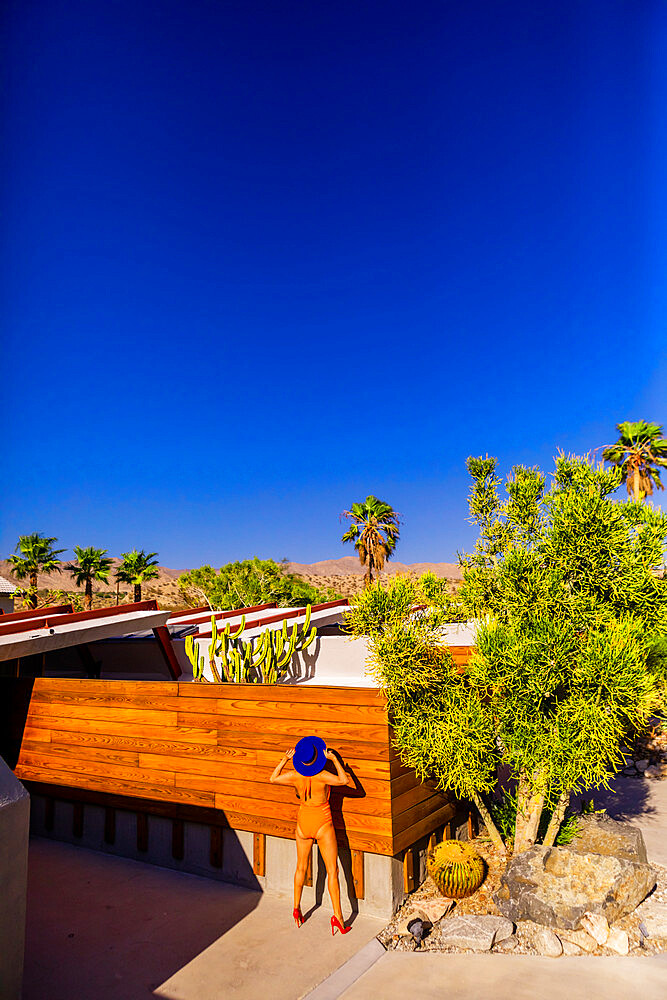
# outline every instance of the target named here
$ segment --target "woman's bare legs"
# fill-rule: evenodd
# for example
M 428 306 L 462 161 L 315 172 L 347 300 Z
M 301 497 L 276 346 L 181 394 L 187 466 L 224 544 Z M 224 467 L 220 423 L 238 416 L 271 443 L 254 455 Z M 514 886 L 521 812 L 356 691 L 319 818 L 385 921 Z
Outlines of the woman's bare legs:
M 338 871 L 338 852 L 336 836 L 333 824 L 328 823 L 318 832 L 317 839 L 318 846 L 326 867 L 328 879 L 328 888 L 335 916 L 343 924 L 340 896 L 340 891 Z
M 300 907 L 301 896 L 307 873 L 309 853 L 312 849 L 312 839 L 303 837 L 297 825 L 295 836 L 297 851 L 297 865 L 294 878 L 294 908 L 296 909 Z

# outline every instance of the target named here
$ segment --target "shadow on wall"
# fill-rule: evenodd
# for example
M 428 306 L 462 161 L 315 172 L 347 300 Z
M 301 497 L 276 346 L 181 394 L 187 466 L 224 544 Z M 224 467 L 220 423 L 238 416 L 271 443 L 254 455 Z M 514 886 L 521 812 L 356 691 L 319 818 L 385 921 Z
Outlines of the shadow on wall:
M 34 678 L 19 678 L 1 677 L 0 682 L 0 755 L 12 770 L 16 767 L 23 737 L 34 684 Z

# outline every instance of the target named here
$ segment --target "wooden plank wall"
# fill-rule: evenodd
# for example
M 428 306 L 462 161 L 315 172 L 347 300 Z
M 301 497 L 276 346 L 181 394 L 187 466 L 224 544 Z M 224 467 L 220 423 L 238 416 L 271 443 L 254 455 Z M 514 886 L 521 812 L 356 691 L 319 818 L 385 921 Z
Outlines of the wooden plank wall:
M 99 802 L 142 799 L 141 808 L 172 816 L 201 815 L 204 822 L 284 837 L 293 837 L 298 805 L 293 789 L 269 783 L 268 777 L 281 755 L 302 736 L 315 731 L 339 752 L 355 777 L 356 789 L 332 790 L 332 811 L 340 842 L 351 849 L 393 856 L 450 820 L 454 812 L 454 804 L 402 765 L 392 747 L 385 698 L 375 689 L 312 686 L 202 685 L 188 683 L 36 678 L 32 687 L 27 714 L 21 720 L 20 748 L 15 770 L 18 777 L 39 787 L 63 786 L 63 799 L 88 792 Z

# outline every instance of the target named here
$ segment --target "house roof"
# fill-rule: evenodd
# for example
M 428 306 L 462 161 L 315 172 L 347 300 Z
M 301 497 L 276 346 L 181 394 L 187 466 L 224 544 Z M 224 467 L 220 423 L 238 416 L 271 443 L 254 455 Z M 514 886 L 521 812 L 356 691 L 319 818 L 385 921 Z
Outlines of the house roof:
M 268 630 L 279 630 L 285 621 L 290 628 L 294 623 L 299 626 L 304 623 L 306 607 L 293 608 L 293 607 L 278 608 L 273 604 L 224 612 L 213 612 L 209 611 L 204 614 L 198 614 L 187 620 L 187 624 L 195 625 L 199 630 L 198 639 L 211 638 L 211 616 L 215 615 L 219 627 L 222 628 L 229 623 L 232 629 L 236 628 L 245 617 L 243 639 L 253 638 Z M 335 601 L 312 605 L 311 612 L 311 623 L 320 627 L 331 624 L 339 624 L 349 605 L 347 598 Z M 186 624 L 182 612 L 171 617 L 168 623 L 170 627 Z
M 1 576 L 0 577 L 0 594 L 12 594 L 16 592 L 18 588 L 12 582 Z
M 10 616 L 0 616 L 0 661 L 23 657 L 52 650 L 122 635 L 143 629 L 151 629 L 164 626 L 169 616 L 169 611 L 159 611 L 156 601 L 146 601 L 138 603 L 123 605 L 86 612 L 68 613 L 61 608 L 50 609 L 46 608 L 36 615 L 34 611 Z

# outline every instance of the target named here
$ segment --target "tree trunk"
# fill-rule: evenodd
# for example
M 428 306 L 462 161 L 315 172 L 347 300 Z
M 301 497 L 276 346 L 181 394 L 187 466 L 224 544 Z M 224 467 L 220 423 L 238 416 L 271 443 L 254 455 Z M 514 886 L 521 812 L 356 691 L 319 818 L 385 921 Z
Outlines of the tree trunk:
M 570 798 L 570 790 L 565 790 L 560 796 L 549 823 L 543 842 L 544 846 L 554 846 L 556 838 L 563 820 Z
M 531 848 L 535 842 L 544 805 L 545 790 L 538 791 L 540 774 L 537 772 L 530 776 L 523 773 L 520 777 L 517 798 L 517 810 L 514 845 L 514 853 L 518 854 Z
M 92 579 L 87 579 L 85 584 L 84 605 L 84 610 L 89 612 L 92 608 Z
M 37 573 L 30 573 L 30 592 L 27 601 L 29 609 L 35 609 L 37 606 L 37 581 L 38 583 Z
M 635 501 L 638 502 L 641 500 L 642 494 L 640 488 L 640 477 L 639 468 L 635 466 L 633 477 L 633 492 Z
M 141 584 L 136 584 L 135 582 L 134 587 L 134 602 L 136 603 L 141 602 L 142 598 L 142 589 Z
M 505 854 L 506 849 L 499 831 L 495 824 L 489 811 L 480 795 L 473 793 L 472 798 L 474 803 L 486 827 L 493 844 L 500 853 Z
M 364 578 L 364 586 L 367 587 L 371 586 L 373 581 L 373 563 L 372 556 L 369 554 L 368 558 L 367 571 Z

